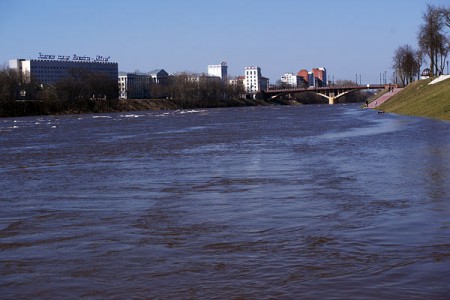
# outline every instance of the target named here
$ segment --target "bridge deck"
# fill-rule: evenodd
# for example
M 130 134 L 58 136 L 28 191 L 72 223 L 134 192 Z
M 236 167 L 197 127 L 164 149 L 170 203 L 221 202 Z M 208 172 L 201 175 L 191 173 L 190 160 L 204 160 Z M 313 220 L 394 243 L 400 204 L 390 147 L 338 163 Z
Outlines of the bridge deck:
M 369 89 L 382 89 L 387 88 L 390 86 L 388 85 L 371 84 L 367 85 L 343 86 L 321 87 L 296 88 L 273 89 L 269 89 L 265 91 L 264 92 L 268 94 L 278 94 L 282 93 L 285 94 L 289 93 L 308 92 L 317 92 L 340 91 L 358 90 Z

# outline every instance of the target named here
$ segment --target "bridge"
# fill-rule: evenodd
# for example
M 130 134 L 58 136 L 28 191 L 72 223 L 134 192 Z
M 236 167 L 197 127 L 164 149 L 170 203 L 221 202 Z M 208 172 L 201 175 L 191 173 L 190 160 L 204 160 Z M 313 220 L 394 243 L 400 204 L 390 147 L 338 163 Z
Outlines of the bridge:
M 341 97 L 349 93 L 357 90 L 378 89 L 382 89 L 393 88 L 395 85 L 383 84 L 384 85 L 376 84 L 366 84 L 368 85 L 341 86 L 319 87 L 297 88 L 270 88 L 262 92 L 265 97 L 270 99 L 274 99 L 281 96 L 290 94 L 308 92 L 312 92 L 317 94 L 329 100 L 329 104 L 335 104 L 336 100 Z

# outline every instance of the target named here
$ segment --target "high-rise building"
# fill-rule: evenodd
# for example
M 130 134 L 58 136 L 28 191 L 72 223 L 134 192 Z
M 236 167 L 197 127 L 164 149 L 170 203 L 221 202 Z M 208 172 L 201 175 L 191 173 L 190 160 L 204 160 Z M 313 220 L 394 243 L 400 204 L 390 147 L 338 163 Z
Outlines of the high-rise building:
M 212 65 L 208 65 L 208 76 L 212 76 L 219 77 L 221 78 L 222 82 L 227 82 L 227 76 L 228 78 L 227 71 L 227 63 L 225 62 L 220 63 L 222 64 Z

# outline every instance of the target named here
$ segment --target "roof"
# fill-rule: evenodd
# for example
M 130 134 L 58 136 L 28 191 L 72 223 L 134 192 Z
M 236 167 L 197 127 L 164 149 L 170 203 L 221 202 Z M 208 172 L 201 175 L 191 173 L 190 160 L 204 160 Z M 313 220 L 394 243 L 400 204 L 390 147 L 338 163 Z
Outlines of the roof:
M 149 72 L 148 73 L 148 74 L 153 75 L 157 75 L 161 73 L 162 72 L 167 73 L 165 74 L 169 74 L 163 69 L 156 69 L 154 70 L 153 70 Z
M 149 76 L 149 74 L 148 73 L 136 72 L 125 72 L 121 71 L 120 73 L 119 71 L 119 76 L 129 76 L 133 75 L 144 76 Z

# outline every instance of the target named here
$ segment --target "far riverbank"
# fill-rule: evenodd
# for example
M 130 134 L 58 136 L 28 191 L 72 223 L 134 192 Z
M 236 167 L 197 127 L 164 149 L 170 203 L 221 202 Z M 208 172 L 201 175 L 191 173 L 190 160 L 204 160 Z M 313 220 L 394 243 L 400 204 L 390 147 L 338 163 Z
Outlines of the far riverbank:
M 188 100 L 160 99 L 143 99 L 111 100 L 95 99 L 97 100 L 88 99 L 90 100 L 62 101 L 57 100 L 51 101 L 46 101 L 32 100 L 22 101 L 18 100 L 0 103 L 0 117 L 14 117 L 40 115 L 55 115 L 74 114 L 97 113 L 132 111 L 159 110 L 184 109 L 205 108 L 235 107 L 248 106 L 265 106 L 278 104 L 287 105 L 296 105 L 300 103 L 293 101 L 276 101 L 278 102 L 254 99 L 233 99 L 213 101 L 209 101 L 204 103 L 196 101 Z

